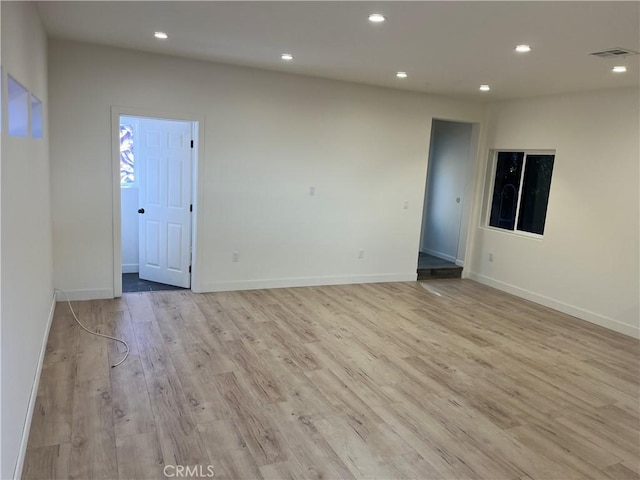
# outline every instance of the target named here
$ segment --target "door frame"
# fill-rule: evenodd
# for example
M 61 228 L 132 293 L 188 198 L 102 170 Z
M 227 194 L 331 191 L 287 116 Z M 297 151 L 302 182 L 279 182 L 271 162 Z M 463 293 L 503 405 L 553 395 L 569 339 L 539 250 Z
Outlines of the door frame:
M 473 120 L 456 118 L 438 117 L 431 118 L 427 159 L 425 174 L 425 187 L 421 215 L 421 225 L 419 235 L 418 256 L 422 245 L 424 230 L 425 205 L 428 186 L 429 165 L 433 140 L 433 125 L 435 121 L 442 121 L 460 123 L 471 125 L 471 132 L 469 158 L 465 175 L 465 186 L 463 194 L 463 209 L 461 214 L 458 243 L 455 264 L 463 268 L 462 278 L 467 278 L 469 270 L 473 242 L 474 218 L 477 201 L 477 186 L 475 180 L 478 169 L 478 163 L 481 144 L 481 130 L 483 126 L 483 122 L 477 119 Z M 464 248 L 464 261 L 460 261 L 458 257 L 462 244 Z M 466 228 L 466 234 L 463 236 L 463 228 Z M 416 257 L 416 265 L 418 260 Z
M 112 221 L 113 243 L 113 298 L 122 297 L 122 242 L 120 167 L 120 142 L 119 133 L 121 116 L 143 117 L 160 119 L 186 121 L 192 123 L 193 137 L 196 147 L 192 152 L 192 187 L 191 192 L 193 208 L 191 223 L 191 291 L 198 293 L 202 291 L 202 284 L 200 262 L 202 255 L 201 247 L 202 243 L 201 237 L 203 230 L 203 220 L 204 216 L 202 211 L 204 192 L 204 139 L 205 117 L 201 115 L 184 113 L 161 111 L 146 108 L 111 106 L 111 146 L 112 168 Z

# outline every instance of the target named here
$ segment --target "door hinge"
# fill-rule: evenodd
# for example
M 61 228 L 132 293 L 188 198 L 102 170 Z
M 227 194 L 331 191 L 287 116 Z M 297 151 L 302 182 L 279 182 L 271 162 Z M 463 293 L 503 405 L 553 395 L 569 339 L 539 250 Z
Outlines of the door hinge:
M 190 264 L 189 269 L 189 273 L 191 273 L 191 270 L 192 268 Z
M 191 140 L 190 145 L 191 148 L 194 148 L 194 140 Z
M 193 212 L 193 206 L 194 205 L 190 204 L 190 212 Z

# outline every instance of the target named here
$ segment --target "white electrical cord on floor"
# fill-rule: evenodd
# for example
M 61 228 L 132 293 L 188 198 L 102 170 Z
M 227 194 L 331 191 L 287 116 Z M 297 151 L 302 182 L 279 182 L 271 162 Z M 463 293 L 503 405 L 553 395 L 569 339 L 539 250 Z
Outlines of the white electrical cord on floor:
M 68 304 L 72 314 L 75 320 L 82 329 L 91 334 L 113 340 L 122 343 L 126 348 L 126 352 L 123 358 L 118 362 L 112 366 L 112 368 L 116 367 L 123 363 L 129 355 L 130 349 L 126 341 L 115 337 L 103 334 L 90 330 L 83 325 L 79 320 L 73 308 L 67 293 L 54 287 L 54 291 L 62 293 L 66 298 Z

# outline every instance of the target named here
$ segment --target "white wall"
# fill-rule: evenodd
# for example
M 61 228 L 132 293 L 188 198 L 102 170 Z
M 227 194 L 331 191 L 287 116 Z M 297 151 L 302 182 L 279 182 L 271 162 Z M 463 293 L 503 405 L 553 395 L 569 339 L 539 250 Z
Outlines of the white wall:
M 46 337 L 52 304 L 52 266 L 49 159 L 48 151 L 47 112 L 47 60 L 46 39 L 34 4 L 30 2 L 1 2 L 2 67 L 4 76 L 8 73 L 44 102 L 44 139 L 10 137 L 6 135 L 6 122 L 3 122 L 1 181 L 1 304 L 2 422 L 1 431 L 2 445 L 0 478 L 7 479 L 19 474 L 19 456 L 25 451 L 28 429 L 24 428 L 28 417 L 32 388 L 38 371 L 41 348 Z
M 136 187 L 121 188 L 121 209 L 122 213 L 121 218 L 122 256 L 122 269 L 123 273 L 135 273 L 139 271 L 139 230 L 138 225 L 139 189 Z
M 579 317 L 630 335 L 639 336 L 639 281 L 639 233 L 640 97 L 637 89 L 621 89 L 580 94 L 555 96 L 498 103 L 490 108 L 484 162 L 488 157 L 488 149 L 554 149 L 556 153 L 544 237 L 540 240 L 486 228 L 481 225 L 474 230 L 472 272 L 471 277 Z M 494 253 L 494 263 L 487 262 L 490 251 Z
M 191 113 L 204 118 L 204 171 L 200 172 L 205 191 L 198 212 L 204 223 L 198 235 L 203 252 L 198 263 L 200 273 L 194 284 L 195 290 L 210 290 L 384 280 L 415 280 L 431 120 L 433 116 L 471 122 L 481 120 L 483 106 L 405 92 L 210 63 L 64 41 L 51 40 L 49 53 L 52 126 L 51 131 L 52 181 L 55 284 L 81 297 L 111 296 L 113 289 L 112 188 L 110 107 L 114 105 L 166 112 Z M 240 262 L 232 263 L 233 251 L 239 252 Z M 358 260 L 358 249 L 365 249 L 365 258 Z M 309 196 L 309 187 L 316 187 L 316 196 Z M 403 210 L 403 201 L 409 201 L 410 209 Z
M 463 264 L 467 227 L 462 225 L 463 210 L 469 210 L 471 195 L 467 195 L 470 172 L 475 160 L 476 151 L 472 147 L 472 124 L 435 120 L 433 124 L 430 151 L 422 230 L 421 250 L 459 264 Z M 455 201 L 460 197 L 460 203 Z

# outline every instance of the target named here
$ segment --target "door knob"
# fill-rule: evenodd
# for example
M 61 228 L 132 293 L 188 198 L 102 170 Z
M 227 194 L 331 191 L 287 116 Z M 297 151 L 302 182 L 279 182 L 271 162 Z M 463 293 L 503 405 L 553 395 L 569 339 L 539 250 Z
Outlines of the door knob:
M 460 203 L 461 199 L 462 198 L 458 197 L 456 199 L 456 203 Z
M 144 214 L 145 212 L 144 208 L 140 208 L 139 210 L 138 208 L 138 213 L 140 214 Z

